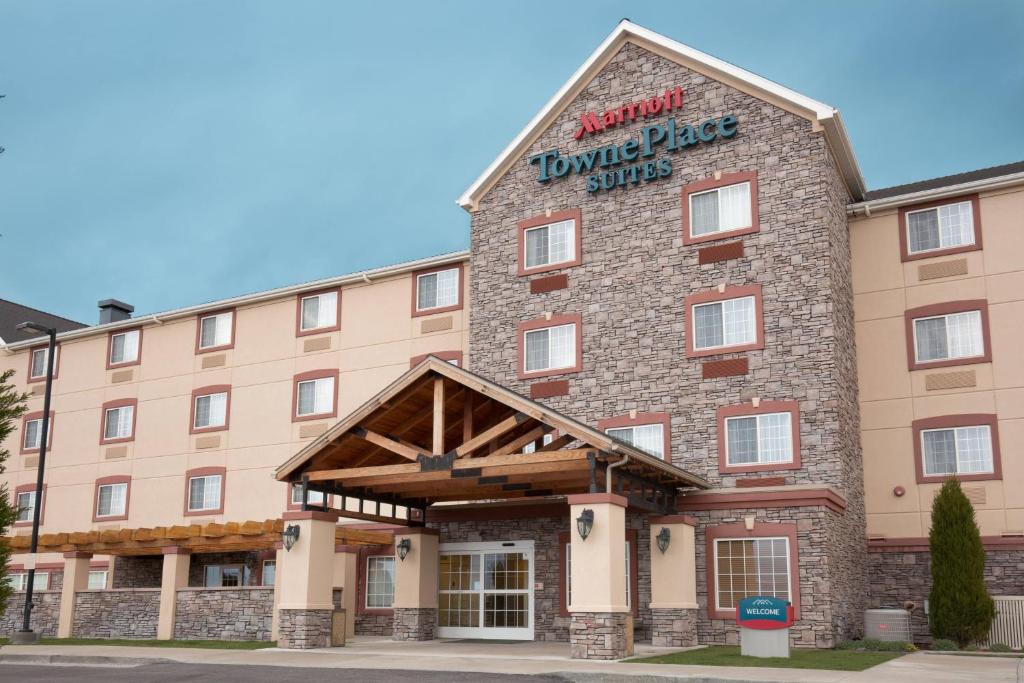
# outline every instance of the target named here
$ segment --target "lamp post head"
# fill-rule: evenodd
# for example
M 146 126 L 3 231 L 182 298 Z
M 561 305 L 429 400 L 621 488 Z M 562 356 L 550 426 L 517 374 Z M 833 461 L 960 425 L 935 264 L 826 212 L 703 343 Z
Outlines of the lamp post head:
M 590 534 L 594 523 L 594 513 L 592 509 L 583 509 L 577 519 L 577 530 L 582 540 L 586 540 Z
M 282 539 L 285 550 L 290 551 L 297 541 L 300 535 L 300 527 L 297 525 L 288 525 L 282 533 Z
M 396 546 L 398 556 L 401 561 L 404 561 L 409 552 L 411 548 L 411 539 L 406 537 L 401 539 Z
M 20 331 L 36 332 L 42 335 L 56 335 L 56 329 L 45 326 L 41 324 L 30 321 L 26 321 L 17 325 L 16 329 Z
M 657 545 L 661 553 L 664 554 L 669 546 L 671 534 L 669 527 L 662 527 L 656 538 Z

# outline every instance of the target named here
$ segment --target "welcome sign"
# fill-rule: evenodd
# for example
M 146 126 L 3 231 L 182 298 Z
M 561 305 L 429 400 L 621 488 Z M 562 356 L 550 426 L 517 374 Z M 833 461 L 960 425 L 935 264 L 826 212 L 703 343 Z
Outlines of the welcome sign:
M 789 601 L 768 596 L 752 596 L 741 600 L 736 611 L 736 623 L 745 628 L 764 630 L 781 629 L 791 626 L 794 620 L 793 607 Z

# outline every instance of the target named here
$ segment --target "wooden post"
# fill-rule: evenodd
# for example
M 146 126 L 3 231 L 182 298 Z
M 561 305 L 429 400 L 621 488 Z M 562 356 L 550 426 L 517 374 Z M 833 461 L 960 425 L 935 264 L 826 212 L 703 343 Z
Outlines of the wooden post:
M 444 401 L 444 378 L 439 376 L 434 379 L 433 432 L 433 444 L 432 451 L 434 455 L 442 455 L 444 452 L 444 414 L 445 410 Z

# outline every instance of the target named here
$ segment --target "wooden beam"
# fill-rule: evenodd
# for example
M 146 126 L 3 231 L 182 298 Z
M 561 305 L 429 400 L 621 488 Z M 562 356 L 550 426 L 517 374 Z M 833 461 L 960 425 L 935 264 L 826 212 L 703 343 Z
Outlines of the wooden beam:
M 556 451 L 562 449 L 576 439 L 572 436 L 568 434 L 563 434 L 552 441 L 552 442 L 537 449 L 536 452 L 541 452 Z
M 387 545 L 392 544 L 394 539 L 392 533 L 384 531 L 377 531 L 373 530 L 349 528 L 344 525 L 339 525 L 335 530 L 335 541 L 339 544 L 364 544 Z
M 474 394 L 464 389 L 465 397 L 463 407 L 462 430 L 462 443 L 469 441 L 472 437 L 473 425 L 473 410 Z
M 530 418 L 523 413 L 516 413 L 467 441 L 455 449 L 456 457 L 461 458 L 478 448 L 505 434 L 524 422 Z
M 439 376 L 434 379 L 433 394 L 433 425 L 432 432 L 433 438 L 432 451 L 433 455 L 444 455 L 444 436 L 445 414 L 444 389 L 444 377 Z
M 364 428 L 356 427 L 350 432 L 354 435 L 411 461 L 417 461 L 419 455 L 427 455 L 423 452 L 398 442 L 390 438 Z
M 523 435 L 509 442 L 491 453 L 492 456 L 497 456 L 510 454 L 519 452 L 528 444 L 533 442 L 553 429 L 544 425 L 540 425 Z

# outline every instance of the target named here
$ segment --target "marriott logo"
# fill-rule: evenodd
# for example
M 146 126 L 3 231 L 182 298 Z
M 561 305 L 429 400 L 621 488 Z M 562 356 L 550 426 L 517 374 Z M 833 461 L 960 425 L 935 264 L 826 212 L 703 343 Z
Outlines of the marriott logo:
M 672 89 L 668 89 L 661 95 L 622 105 L 620 107 L 608 110 L 600 114 L 593 112 L 584 113 L 581 118 L 581 126 L 574 134 L 574 139 L 579 140 L 588 134 L 592 135 L 628 122 L 634 121 L 641 117 L 647 118 L 682 108 L 683 102 L 683 90 L 680 85 Z

